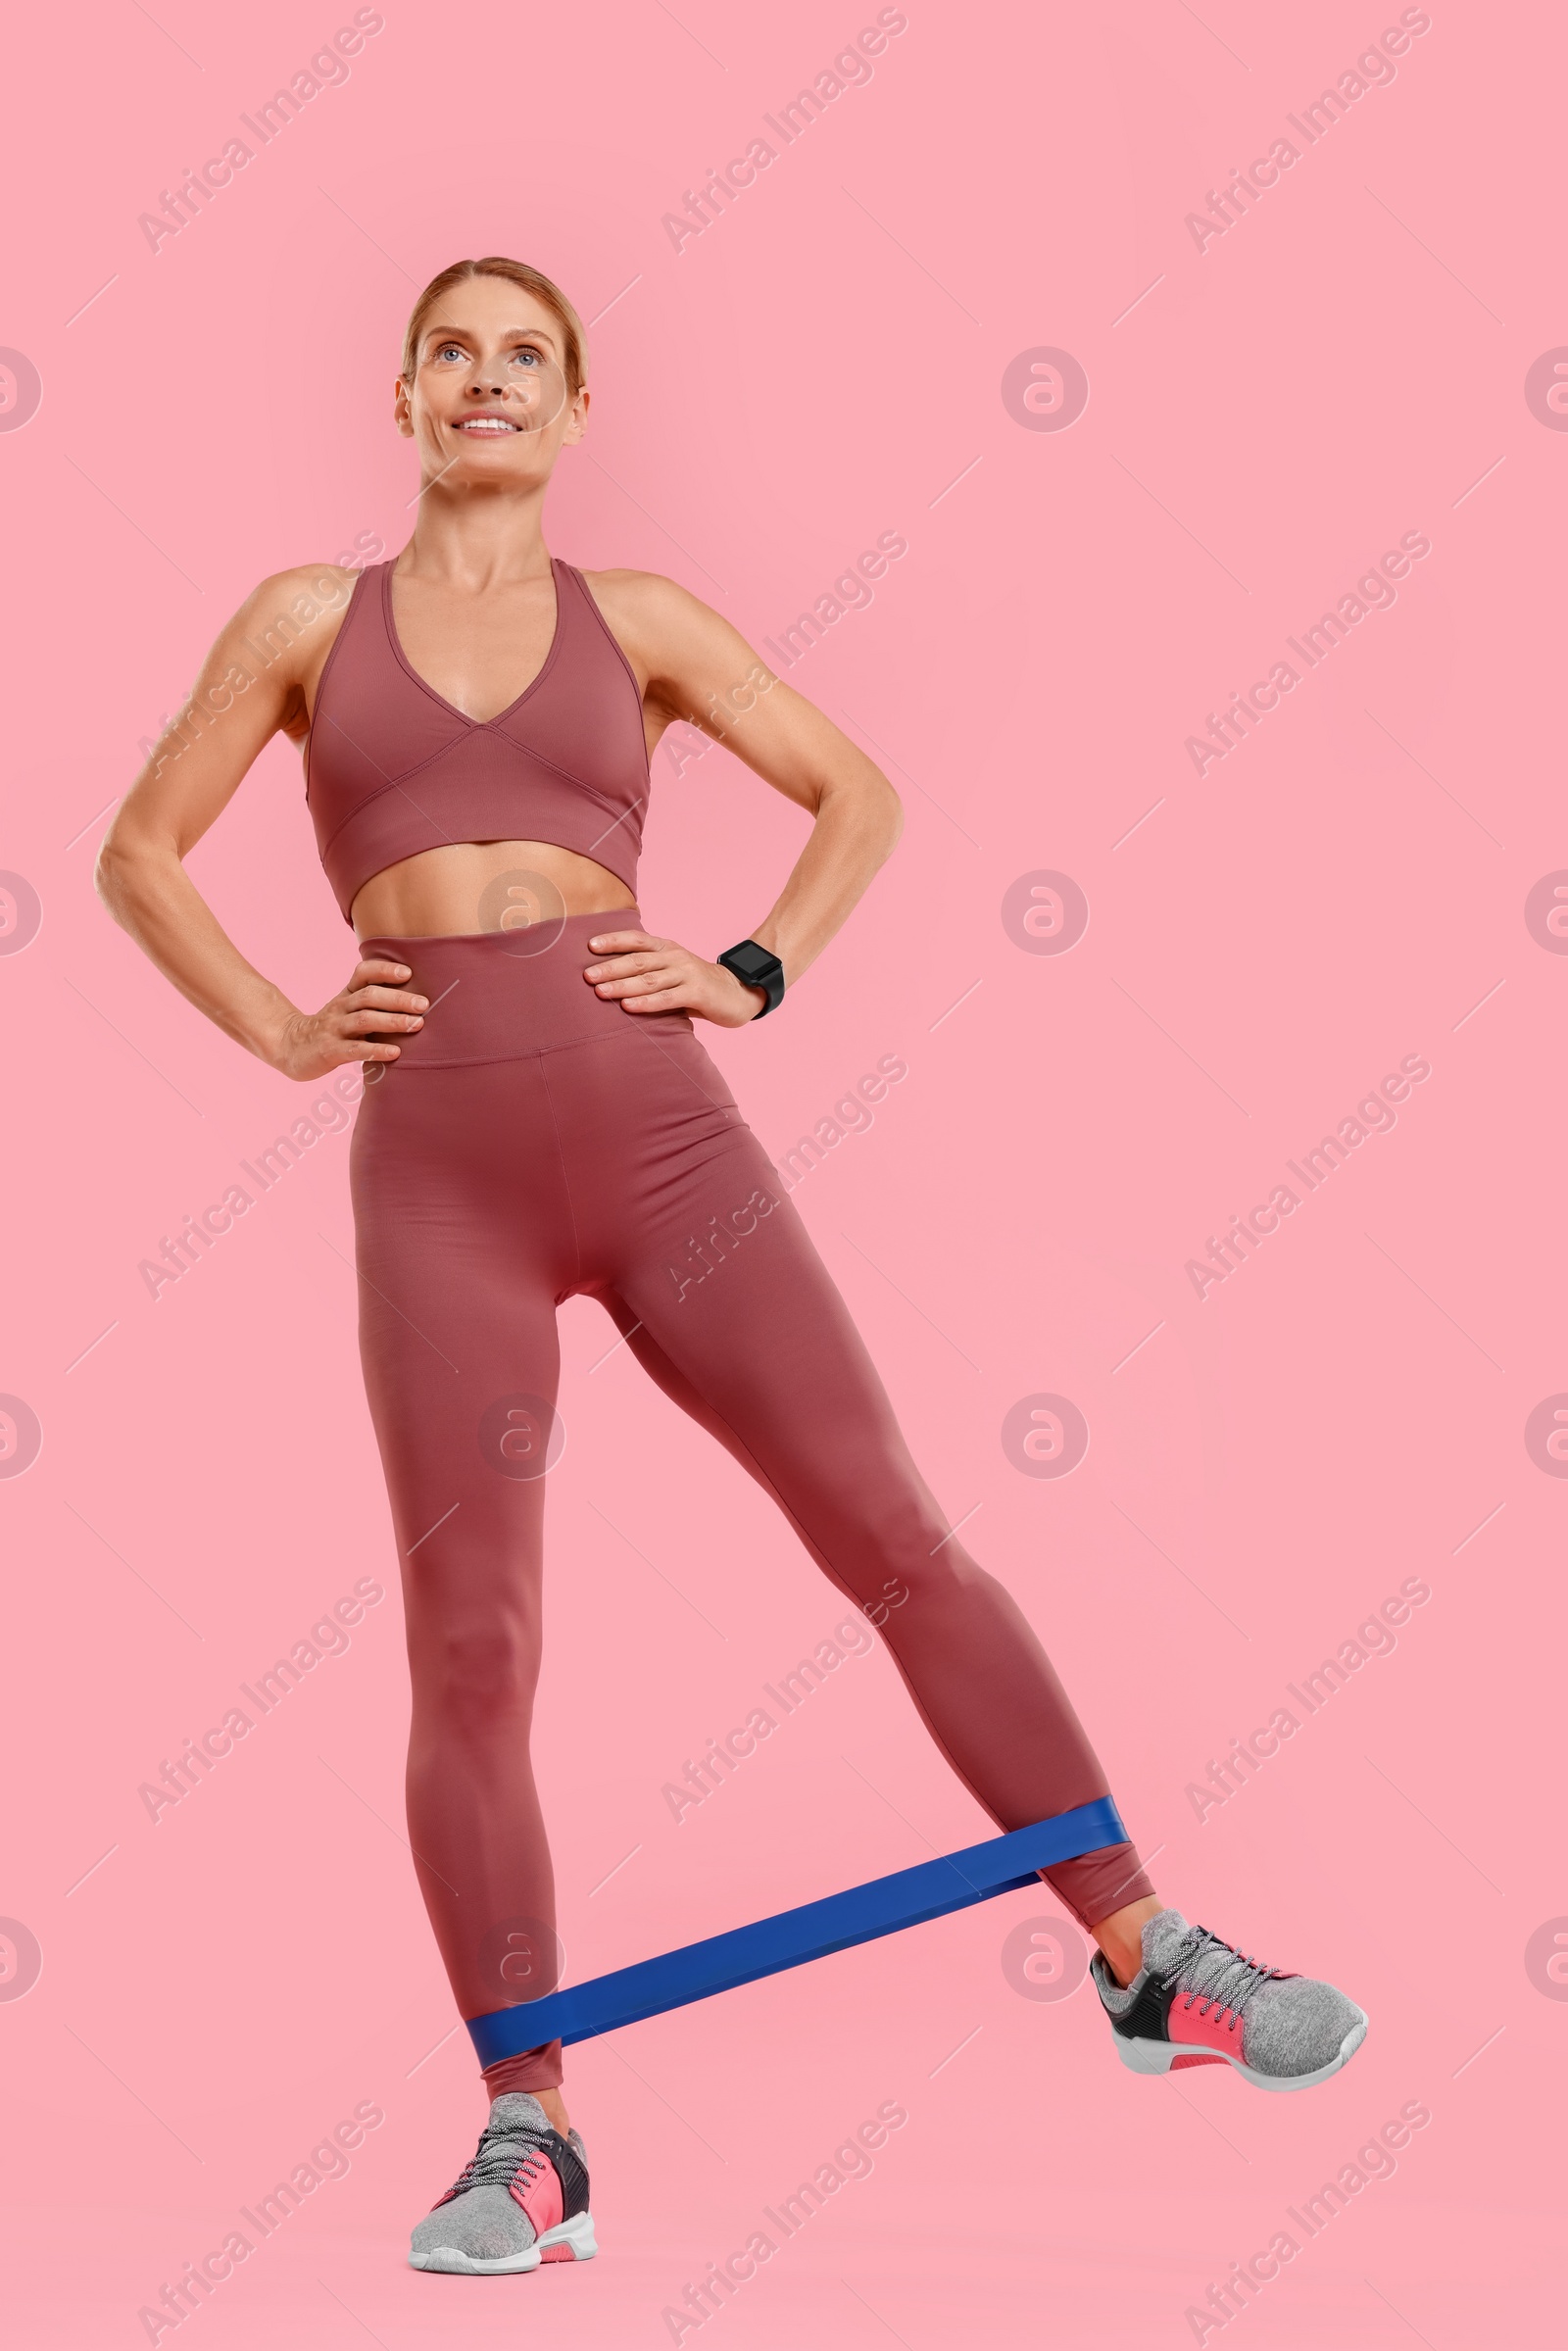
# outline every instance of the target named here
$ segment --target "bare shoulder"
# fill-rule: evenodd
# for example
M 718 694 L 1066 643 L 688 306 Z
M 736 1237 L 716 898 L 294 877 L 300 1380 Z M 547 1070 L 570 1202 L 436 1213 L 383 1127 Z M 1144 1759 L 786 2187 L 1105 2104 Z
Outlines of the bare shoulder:
M 626 620 L 628 624 L 654 627 L 711 611 L 701 600 L 667 576 L 629 568 L 585 571 L 582 575 L 605 615 Z
M 635 663 L 648 675 L 659 675 L 673 661 L 710 641 L 734 637 L 733 625 L 696 595 L 664 575 L 626 568 L 583 572 L 583 577 L 603 616 Z
M 320 563 L 295 565 L 263 578 L 228 625 L 222 650 L 254 673 L 259 663 L 291 698 L 284 731 L 300 735 L 307 724 L 314 692 L 345 615 L 360 572 L 338 563 Z
M 306 563 L 285 569 L 262 579 L 235 616 L 240 623 L 266 625 L 274 620 L 287 620 L 296 631 L 310 627 L 324 614 L 341 612 L 348 604 L 359 572 L 333 563 Z

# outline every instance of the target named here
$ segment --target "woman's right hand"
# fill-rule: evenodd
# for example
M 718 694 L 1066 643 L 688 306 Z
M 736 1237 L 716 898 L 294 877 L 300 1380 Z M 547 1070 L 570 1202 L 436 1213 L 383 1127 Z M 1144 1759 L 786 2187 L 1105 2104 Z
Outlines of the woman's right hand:
M 398 1045 L 379 1041 L 388 1031 L 417 1032 L 429 1001 L 421 995 L 408 992 L 398 984 L 412 977 L 410 966 L 371 956 L 359 961 L 347 986 L 317 1014 L 295 1013 L 285 1022 L 270 1060 L 282 1074 L 305 1083 L 317 1080 L 347 1061 L 387 1062 L 399 1057 Z

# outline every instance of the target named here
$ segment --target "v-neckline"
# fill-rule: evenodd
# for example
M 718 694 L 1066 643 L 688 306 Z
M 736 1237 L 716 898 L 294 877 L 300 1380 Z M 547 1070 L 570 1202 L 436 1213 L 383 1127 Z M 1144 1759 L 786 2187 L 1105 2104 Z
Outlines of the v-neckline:
M 396 558 L 382 566 L 382 606 L 387 638 L 400 667 L 422 691 L 470 729 L 494 728 L 516 711 L 540 688 L 553 666 L 562 642 L 564 612 L 562 566 L 553 554 L 550 559 L 552 579 L 556 598 L 555 625 L 545 660 L 535 676 L 511 705 L 487 718 L 476 718 L 449 700 L 414 667 L 400 640 L 393 608 L 392 579 Z

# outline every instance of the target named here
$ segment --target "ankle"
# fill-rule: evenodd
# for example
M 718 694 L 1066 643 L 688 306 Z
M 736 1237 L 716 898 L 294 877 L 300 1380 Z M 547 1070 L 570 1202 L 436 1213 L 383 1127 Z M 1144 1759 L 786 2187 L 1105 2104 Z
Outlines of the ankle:
M 1157 1897 L 1150 1896 L 1123 1908 L 1089 1929 L 1119 1986 L 1126 1989 L 1143 1966 L 1142 1934 L 1144 1925 L 1167 1907 Z
M 551 2126 L 564 2137 L 567 2135 L 569 2129 L 569 2120 L 560 2087 L 533 2092 L 542 2107 Z

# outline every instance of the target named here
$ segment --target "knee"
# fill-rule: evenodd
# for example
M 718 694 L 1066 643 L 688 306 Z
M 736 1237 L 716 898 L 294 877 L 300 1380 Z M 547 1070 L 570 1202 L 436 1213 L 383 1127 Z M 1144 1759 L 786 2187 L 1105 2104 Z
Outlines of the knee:
M 504 1620 L 449 1624 L 416 1633 L 411 1625 L 410 1659 L 417 1698 L 468 1723 L 528 1716 L 531 1710 L 541 1657 L 537 1628 L 524 1618 L 513 1617 Z
M 926 1559 L 897 1567 L 866 1596 L 859 1597 L 860 1608 L 870 1623 L 892 1640 L 902 1624 L 916 1622 L 937 1611 L 946 1620 L 956 1620 L 973 1601 L 981 1573 L 966 1562 Z
M 922 1526 L 916 1540 L 862 1559 L 853 1576 L 853 1593 L 863 1616 L 895 1646 L 901 1629 L 934 1623 L 955 1629 L 993 1607 L 1001 1592 L 996 1580 L 964 1551 L 956 1539 L 944 1541 L 940 1524 L 933 1535 Z
M 848 1503 L 831 1538 L 834 1567 L 870 1622 L 880 1628 L 912 1600 L 951 1596 L 976 1570 L 933 1506 L 914 1493 L 887 1504 L 861 1493 Z

